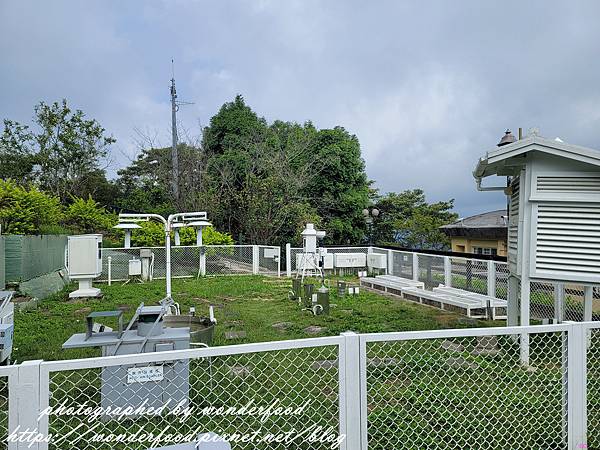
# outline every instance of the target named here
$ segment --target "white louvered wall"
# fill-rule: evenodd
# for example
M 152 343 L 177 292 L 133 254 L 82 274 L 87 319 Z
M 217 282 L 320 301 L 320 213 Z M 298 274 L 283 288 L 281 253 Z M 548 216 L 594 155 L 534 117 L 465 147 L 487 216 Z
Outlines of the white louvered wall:
M 537 213 L 534 248 L 532 248 L 534 259 L 534 275 L 559 280 L 568 280 L 600 283 L 600 174 L 590 173 L 575 174 L 571 173 L 563 174 L 540 173 L 536 179 L 535 191 L 543 196 L 537 202 Z
M 511 194 L 509 204 L 508 242 L 508 257 L 509 269 L 513 274 L 518 272 L 517 266 L 518 262 L 518 235 L 520 196 L 520 177 L 516 176 L 511 183 Z
M 537 179 L 537 191 L 541 193 L 598 193 L 600 196 L 600 175 L 578 176 L 544 175 L 540 175 Z
M 538 273 L 547 272 L 569 279 L 575 274 L 582 276 L 588 275 L 591 281 L 600 282 L 600 203 L 583 203 L 581 204 L 540 204 L 538 208 L 537 231 L 537 239 L 535 251 L 536 263 L 536 269 Z

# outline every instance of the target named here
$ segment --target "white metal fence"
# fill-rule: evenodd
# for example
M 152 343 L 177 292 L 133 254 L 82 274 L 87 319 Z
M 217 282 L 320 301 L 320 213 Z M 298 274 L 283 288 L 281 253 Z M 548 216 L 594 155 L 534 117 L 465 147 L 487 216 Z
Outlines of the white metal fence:
M 184 278 L 215 275 L 250 274 L 280 275 L 280 248 L 274 246 L 252 245 L 235 245 L 229 246 L 212 245 L 208 246 L 171 246 L 171 262 L 172 278 Z M 129 261 L 133 259 L 140 259 L 140 251 L 146 249 L 150 250 L 153 279 L 165 278 L 166 254 L 164 247 L 148 247 L 144 248 L 102 248 L 103 272 L 97 281 L 123 281 L 129 278 Z
M 467 329 L 368 334 L 347 333 L 332 337 L 52 362 L 36 361 L 0 368 L 0 379 L 8 380 L 9 395 L 0 390 L 2 432 L 29 429 L 54 436 L 49 443 L 9 442 L 9 448 L 62 449 L 147 449 L 161 431 L 184 434 L 212 431 L 219 433 L 257 433 L 256 440 L 271 434 L 301 432 L 315 426 L 334 429 L 336 435 L 345 435 L 342 449 L 500 449 L 567 449 L 600 448 L 600 322 L 571 323 L 525 327 Z M 189 416 L 134 416 L 124 419 L 103 416 L 90 421 L 79 407 L 94 408 L 102 405 L 102 372 L 114 368 L 162 366 L 166 377 L 178 365 L 185 365 L 187 378 L 170 380 L 164 393 L 180 392 L 195 411 Z M 255 415 L 204 414 L 207 407 L 242 407 L 254 401 L 256 406 L 267 406 L 275 401 L 284 408 L 300 408 L 297 415 L 274 414 L 263 421 Z M 336 448 L 321 442 L 254 442 L 233 442 L 232 449 Z M 147 441 L 99 445 L 97 436 L 131 434 L 140 431 Z M 120 380 L 124 397 L 146 396 L 147 386 Z M 530 365 L 522 366 L 519 356 L 519 336 L 529 335 Z M 39 414 L 48 407 L 63 408 L 61 415 Z
M 509 270 L 506 262 L 460 257 L 454 257 L 393 250 L 374 247 L 339 247 L 326 249 L 331 253 L 387 253 L 388 265 L 387 274 L 422 281 L 428 290 L 442 284 L 507 300 Z M 551 319 L 584 321 L 584 286 L 575 284 L 564 285 L 548 282 L 532 282 L 530 297 L 532 319 Z M 293 248 L 288 245 L 286 249 L 286 270 L 289 277 L 296 271 L 296 256 L 302 252 L 302 248 Z M 593 292 L 592 320 L 600 320 L 600 288 L 595 288 Z M 355 272 L 359 270 L 367 270 L 367 266 L 351 269 Z M 561 308 L 564 303 L 564 310 L 555 310 Z M 349 269 L 342 273 L 349 273 Z M 564 296 L 564 302 L 560 299 Z

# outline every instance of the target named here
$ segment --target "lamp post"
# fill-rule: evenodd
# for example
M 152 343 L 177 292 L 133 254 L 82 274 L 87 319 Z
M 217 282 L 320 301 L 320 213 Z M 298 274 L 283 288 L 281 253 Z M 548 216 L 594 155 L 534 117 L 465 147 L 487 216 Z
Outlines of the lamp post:
M 372 207 L 370 208 L 365 208 L 362 212 L 366 223 L 368 228 L 369 238 L 369 246 L 373 245 L 373 229 L 374 219 L 379 216 L 380 212 L 376 207 Z
M 174 229 L 173 225 L 179 222 L 191 222 L 201 220 L 206 220 L 207 216 L 206 212 L 188 212 L 184 213 L 177 213 L 169 215 L 167 219 L 158 214 L 139 214 L 123 213 L 119 214 L 119 221 L 123 223 L 127 223 L 154 220 L 161 222 L 164 226 L 165 235 L 166 261 L 166 295 L 168 299 L 172 299 L 171 280 L 171 249 L 170 232 Z

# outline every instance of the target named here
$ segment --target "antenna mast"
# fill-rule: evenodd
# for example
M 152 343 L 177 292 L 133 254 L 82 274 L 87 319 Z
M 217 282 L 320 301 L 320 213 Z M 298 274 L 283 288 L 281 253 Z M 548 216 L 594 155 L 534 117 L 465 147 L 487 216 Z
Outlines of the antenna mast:
M 178 143 L 176 115 L 178 109 L 174 73 L 174 63 L 172 59 L 172 75 L 170 91 L 171 98 L 172 118 L 172 152 L 171 156 L 172 162 L 172 189 L 175 202 L 177 203 L 179 199 L 179 178 L 178 155 L 178 151 L 177 147 Z

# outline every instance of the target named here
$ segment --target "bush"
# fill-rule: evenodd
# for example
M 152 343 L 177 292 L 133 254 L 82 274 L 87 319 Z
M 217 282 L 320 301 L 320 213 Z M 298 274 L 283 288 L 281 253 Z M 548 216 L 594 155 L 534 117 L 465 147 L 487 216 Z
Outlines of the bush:
M 137 223 L 143 228 L 132 231 L 132 246 L 137 247 L 161 247 L 165 245 L 164 236 L 164 224 L 154 221 Z M 219 232 L 215 230 L 211 227 L 203 228 L 203 245 L 233 245 L 235 240 L 228 234 Z M 185 227 L 179 229 L 181 245 L 196 245 L 196 230 L 192 227 Z M 173 233 L 171 235 L 173 239 Z
M 2 228 L 2 233 L 9 234 L 39 234 L 41 228 L 54 226 L 60 223 L 63 217 L 62 207 L 58 198 L 44 193 L 33 187 L 28 188 L 19 186 L 14 182 L 9 180 L 7 181 L 0 180 L 0 224 Z
M 67 208 L 66 217 L 66 223 L 78 232 L 83 233 L 91 233 L 111 230 L 113 226 L 117 224 L 117 219 L 115 215 L 109 213 L 100 205 L 89 196 L 87 200 L 75 197 L 73 203 Z

